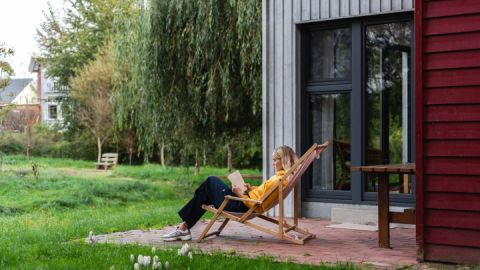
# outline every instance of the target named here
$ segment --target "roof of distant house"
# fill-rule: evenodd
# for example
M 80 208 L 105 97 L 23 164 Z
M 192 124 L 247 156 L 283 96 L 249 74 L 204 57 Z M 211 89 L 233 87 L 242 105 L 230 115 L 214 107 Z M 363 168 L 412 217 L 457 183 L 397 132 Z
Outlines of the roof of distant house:
M 0 89 L 0 104 L 8 104 L 12 102 L 25 88 L 32 80 L 31 78 L 24 78 L 20 79 L 11 79 L 9 84 L 6 88 Z

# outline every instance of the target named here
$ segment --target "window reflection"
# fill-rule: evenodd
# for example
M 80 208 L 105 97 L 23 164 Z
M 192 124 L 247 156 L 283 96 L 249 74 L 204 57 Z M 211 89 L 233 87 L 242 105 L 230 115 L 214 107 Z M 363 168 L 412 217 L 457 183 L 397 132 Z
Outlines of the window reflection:
M 312 166 L 312 189 L 323 190 L 350 190 L 350 93 L 343 93 L 341 94 L 335 94 L 313 95 L 310 98 L 312 137 L 314 142 L 321 142 L 329 140 L 334 142 L 333 147 L 328 148 L 320 155 L 320 159 L 315 161 Z
M 326 30 L 311 32 L 310 35 L 310 46 L 311 50 L 310 55 L 310 63 L 309 80 L 316 80 L 351 78 L 351 28 L 341 28 L 343 29 Z
M 366 84 L 366 105 L 365 109 L 366 115 L 366 165 L 404 163 L 409 161 L 409 112 L 410 72 L 409 68 L 411 59 L 411 33 L 409 21 L 367 26 L 365 30 Z M 399 191 L 403 190 L 405 179 L 392 175 L 390 181 L 392 191 Z M 366 183 L 365 191 L 376 191 L 376 181 L 369 179 Z

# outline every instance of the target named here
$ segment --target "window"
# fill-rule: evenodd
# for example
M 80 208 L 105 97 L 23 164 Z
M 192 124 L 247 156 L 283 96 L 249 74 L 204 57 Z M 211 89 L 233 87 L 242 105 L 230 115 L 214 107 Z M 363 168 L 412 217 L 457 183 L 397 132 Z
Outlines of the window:
M 334 142 L 333 147 L 327 148 L 322 154 L 319 159 L 313 162 L 312 167 L 312 189 L 323 190 L 350 190 L 350 167 L 349 163 L 350 139 L 350 93 L 340 93 L 335 94 L 311 95 L 310 99 L 312 136 L 314 142 L 322 142 L 333 139 Z
M 414 120 L 412 110 L 413 97 L 412 80 L 412 54 L 413 42 L 411 13 L 398 15 L 385 15 L 346 21 L 324 22 L 303 26 L 301 40 L 301 80 L 302 148 L 307 149 L 313 143 L 321 143 L 327 139 L 333 143 L 312 166 L 306 174 L 302 190 L 304 199 L 318 201 L 347 201 L 359 203 L 376 200 L 376 188 L 377 178 L 367 179 L 359 172 L 351 173 L 350 166 L 410 162 L 414 156 L 414 147 L 412 143 Z M 413 203 L 412 179 L 392 177 L 390 193 L 398 193 L 390 198 L 393 203 Z
M 306 72 L 304 79 L 305 91 L 303 95 L 303 103 L 306 109 L 305 114 L 305 124 L 308 134 L 305 149 L 314 143 L 322 143 L 328 140 L 333 142 L 333 147 L 326 149 L 319 159 L 314 161 L 310 169 L 306 174 L 310 180 L 307 188 L 308 196 L 323 197 L 331 195 L 331 191 L 338 191 L 349 192 L 351 187 L 350 167 L 351 99 L 352 53 L 352 27 L 344 26 L 335 28 L 319 29 L 313 29 L 305 34 Z
M 57 105 L 49 105 L 48 108 L 48 113 L 49 119 L 55 119 L 56 121 L 57 117 Z
M 409 115 L 410 86 L 411 38 L 411 32 L 409 22 L 394 22 L 369 25 L 365 27 L 365 68 L 366 72 L 365 87 L 365 99 L 366 157 L 365 164 L 369 165 L 376 164 L 386 164 L 405 163 L 409 161 L 410 129 Z M 410 192 L 411 188 L 405 187 L 408 183 L 396 175 L 391 175 L 390 184 L 391 192 Z M 365 183 L 365 192 L 376 191 L 376 179 L 369 179 Z
M 334 79 L 341 79 L 350 78 L 351 74 L 351 28 L 342 28 L 340 29 L 333 29 L 317 31 L 312 31 L 310 34 L 310 57 L 309 80 L 314 81 Z

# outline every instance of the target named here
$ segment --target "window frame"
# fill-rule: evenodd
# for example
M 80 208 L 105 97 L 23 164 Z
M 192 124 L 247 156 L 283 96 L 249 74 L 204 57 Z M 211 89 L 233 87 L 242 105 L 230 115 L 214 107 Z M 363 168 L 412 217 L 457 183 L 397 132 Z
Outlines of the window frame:
M 58 105 L 54 104 L 48 104 L 48 119 L 51 120 L 58 120 Z M 56 117 L 54 118 L 52 117 L 51 108 L 54 107 L 55 107 L 55 115 Z
M 402 22 L 410 22 L 411 36 L 411 51 L 410 72 L 409 115 L 410 122 L 409 157 L 411 161 L 415 162 L 414 136 L 415 132 L 414 89 L 414 43 L 413 12 L 409 11 L 392 14 L 368 16 L 300 25 L 300 73 L 300 130 L 301 134 L 300 143 L 302 152 L 306 151 L 312 142 L 310 123 L 310 110 L 309 97 L 313 94 L 325 94 L 350 93 L 350 111 L 351 115 L 350 120 L 351 166 L 357 166 L 365 164 L 366 135 L 365 130 L 365 89 L 366 71 L 364 38 L 366 26 L 385 23 Z M 351 48 L 352 52 L 351 69 L 351 80 L 340 79 L 336 80 L 328 79 L 320 81 L 308 81 L 308 76 L 310 64 L 308 59 L 309 47 L 309 33 L 315 31 L 336 29 L 351 27 Z M 311 170 L 307 170 L 302 180 L 302 201 L 343 203 L 375 205 L 377 198 L 377 192 L 364 192 L 365 177 L 359 172 L 351 172 L 350 191 L 326 190 L 311 190 Z M 390 194 L 391 205 L 404 206 L 410 206 L 415 203 L 414 176 L 412 182 L 412 194 Z

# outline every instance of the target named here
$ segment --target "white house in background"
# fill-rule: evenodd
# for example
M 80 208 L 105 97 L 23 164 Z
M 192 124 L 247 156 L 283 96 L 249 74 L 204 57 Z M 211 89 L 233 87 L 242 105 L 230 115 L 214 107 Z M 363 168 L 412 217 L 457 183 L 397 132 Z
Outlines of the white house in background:
M 8 85 L 4 88 L 0 90 L 0 109 L 9 106 L 13 106 L 8 109 L 7 114 L 0 120 L 0 131 L 7 130 L 23 132 L 26 125 L 32 125 L 40 121 L 40 105 L 36 87 L 32 79 L 30 78 L 18 78 L 14 79 L 11 79 Z
M 36 57 L 32 57 L 29 66 L 29 71 L 33 73 L 37 73 L 36 83 L 38 91 L 39 98 L 41 101 L 41 115 L 42 123 L 47 124 L 60 124 L 63 120 L 60 101 L 59 100 L 65 93 L 58 87 L 56 87 L 56 83 L 53 79 L 46 76 L 46 70 L 41 64 Z
M 37 90 L 35 85 L 32 79 L 28 78 L 18 78 L 16 79 L 11 79 L 9 85 L 2 89 L 0 89 L 0 108 L 4 106 L 12 104 L 19 105 L 39 105 Z

